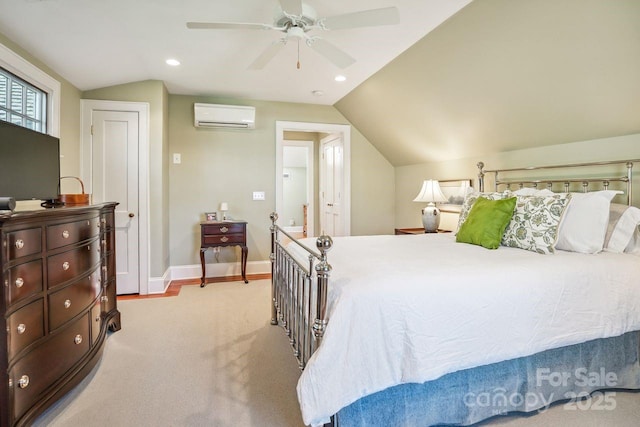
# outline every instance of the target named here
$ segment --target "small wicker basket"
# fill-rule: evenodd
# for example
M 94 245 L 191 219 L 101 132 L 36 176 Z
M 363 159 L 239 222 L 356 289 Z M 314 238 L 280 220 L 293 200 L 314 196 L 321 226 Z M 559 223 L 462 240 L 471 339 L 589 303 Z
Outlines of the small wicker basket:
M 64 176 L 59 178 L 60 180 L 68 178 L 76 179 L 80 183 L 81 187 L 81 194 L 58 194 L 58 201 L 66 206 L 81 206 L 90 204 L 90 194 L 86 194 L 84 189 L 84 185 L 81 179 L 77 177 L 73 176 Z

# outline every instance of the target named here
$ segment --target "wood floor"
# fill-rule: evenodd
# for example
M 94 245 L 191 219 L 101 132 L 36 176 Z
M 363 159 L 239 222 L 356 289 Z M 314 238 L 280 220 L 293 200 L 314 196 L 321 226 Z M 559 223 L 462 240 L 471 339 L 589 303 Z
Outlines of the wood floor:
M 137 294 L 125 295 L 117 295 L 117 301 L 128 300 L 170 297 L 179 295 L 182 286 L 200 285 L 200 278 L 195 278 L 193 279 L 175 280 L 171 282 L 165 293 L 161 294 L 157 294 L 141 295 Z M 238 275 L 236 276 L 230 276 L 214 278 L 206 278 L 206 284 L 238 281 L 242 281 L 242 277 Z M 264 273 L 260 274 L 246 275 L 249 281 L 253 280 L 270 279 L 271 275 L 270 273 Z

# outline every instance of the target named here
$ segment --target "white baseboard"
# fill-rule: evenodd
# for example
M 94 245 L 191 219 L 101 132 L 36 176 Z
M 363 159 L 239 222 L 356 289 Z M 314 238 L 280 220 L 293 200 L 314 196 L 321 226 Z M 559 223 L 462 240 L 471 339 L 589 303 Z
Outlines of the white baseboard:
M 202 274 L 201 265 L 197 264 L 193 265 L 188 265 L 172 266 L 166 271 L 162 277 L 149 278 L 149 294 L 162 294 L 166 292 L 172 280 L 200 279 Z M 220 277 L 241 276 L 241 268 L 240 263 L 209 263 L 205 265 L 207 278 L 216 277 Z M 251 261 L 247 263 L 247 275 L 256 274 L 271 274 L 271 261 Z

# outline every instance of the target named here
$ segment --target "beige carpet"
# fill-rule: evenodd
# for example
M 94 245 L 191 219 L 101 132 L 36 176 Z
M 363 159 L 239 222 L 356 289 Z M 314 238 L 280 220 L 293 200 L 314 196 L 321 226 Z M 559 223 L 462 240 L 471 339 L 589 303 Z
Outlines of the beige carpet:
M 89 379 L 62 401 L 38 419 L 37 426 L 118 426 L 247 426 L 300 427 L 302 423 L 295 390 L 299 369 L 282 328 L 270 326 L 270 281 L 262 280 L 245 284 L 241 282 L 213 283 L 204 288 L 197 286 L 183 286 L 179 296 L 173 297 L 122 301 L 118 303 L 122 316 L 122 330 L 108 336 L 102 361 Z
M 86 380 L 36 421 L 35 426 L 74 427 L 185 426 L 242 427 L 301 427 L 302 423 L 295 391 L 299 371 L 282 328 L 269 325 L 270 281 L 257 279 L 246 285 L 241 282 L 213 283 L 204 288 L 197 286 L 183 286 L 180 296 L 174 297 L 120 301 L 119 306 L 122 316 L 122 330 L 108 337 L 102 361 Z M 640 393 L 617 393 L 615 397 L 616 410 L 610 411 L 594 410 L 569 410 L 563 405 L 555 406 L 545 413 L 527 417 L 510 417 L 491 420 L 482 426 L 531 427 L 543 426 L 596 427 L 635 427 L 640 425 Z

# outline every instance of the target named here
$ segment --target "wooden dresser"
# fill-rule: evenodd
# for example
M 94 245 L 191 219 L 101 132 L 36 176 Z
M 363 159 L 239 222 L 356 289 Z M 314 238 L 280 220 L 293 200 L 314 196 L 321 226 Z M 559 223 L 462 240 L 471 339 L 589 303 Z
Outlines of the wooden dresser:
M 2 379 L 0 390 L 0 427 L 29 425 L 34 418 L 75 386 L 87 375 L 100 359 L 108 329 L 115 331 L 120 329 L 120 316 L 116 304 L 114 202 L 96 205 L 0 214 L 0 233 L 3 294 L 0 303 L 0 372 Z

